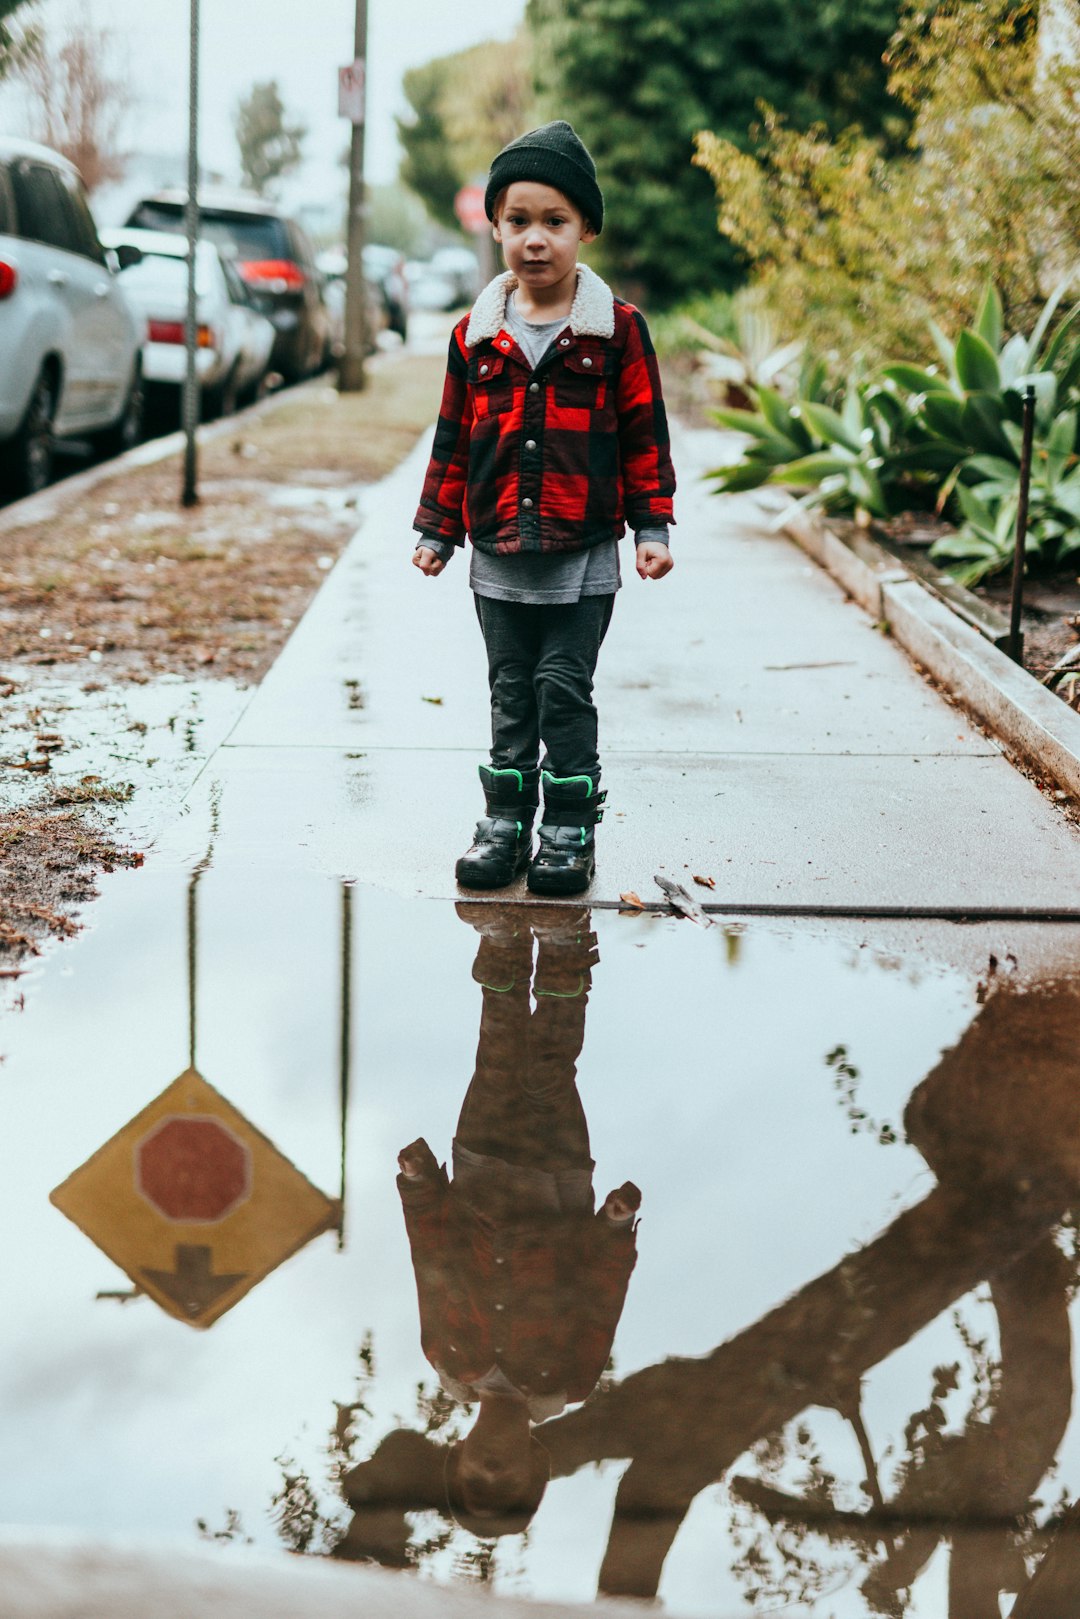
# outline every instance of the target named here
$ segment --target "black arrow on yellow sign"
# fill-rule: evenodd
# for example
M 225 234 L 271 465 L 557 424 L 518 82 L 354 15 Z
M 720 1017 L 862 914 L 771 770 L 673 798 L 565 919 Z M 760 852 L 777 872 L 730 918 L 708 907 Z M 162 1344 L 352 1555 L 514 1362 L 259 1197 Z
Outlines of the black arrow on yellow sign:
M 144 1268 L 141 1273 L 153 1287 L 162 1292 L 190 1316 L 197 1316 L 214 1304 L 219 1297 L 246 1280 L 246 1273 L 213 1275 L 212 1250 L 208 1245 L 176 1244 L 174 1273 Z

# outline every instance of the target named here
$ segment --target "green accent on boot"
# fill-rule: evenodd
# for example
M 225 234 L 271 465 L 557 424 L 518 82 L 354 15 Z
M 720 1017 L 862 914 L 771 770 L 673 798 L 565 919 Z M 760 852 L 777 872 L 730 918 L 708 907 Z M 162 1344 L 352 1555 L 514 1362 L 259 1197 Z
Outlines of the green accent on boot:
M 575 999 L 580 997 L 587 989 L 584 976 L 579 978 L 578 987 L 572 991 L 558 991 L 539 989 L 535 990 L 536 999 L 544 997 L 548 998 Z
M 485 776 L 496 778 L 507 776 L 515 777 L 518 793 L 524 792 L 523 773 L 515 768 L 497 768 L 489 766 L 479 765 L 478 772 L 483 785 Z
M 587 791 L 583 796 L 587 798 L 592 797 L 596 787 L 596 782 L 590 775 L 575 775 L 564 778 L 560 778 L 545 770 L 541 771 L 541 777 L 545 787 L 550 786 L 557 790 L 569 788 L 576 783 L 582 782 L 586 783 Z

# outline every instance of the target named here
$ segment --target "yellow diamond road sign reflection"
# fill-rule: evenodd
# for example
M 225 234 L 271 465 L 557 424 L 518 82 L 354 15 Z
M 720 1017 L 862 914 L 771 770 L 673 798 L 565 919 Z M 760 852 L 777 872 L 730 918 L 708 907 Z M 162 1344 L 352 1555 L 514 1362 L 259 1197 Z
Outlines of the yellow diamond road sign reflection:
M 51 1194 L 51 1201 L 168 1313 L 193 1325 L 207 1328 L 288 1257 L 321 1232 L 338 1227 L 341 1205 L 316 1189 L 284 1155 L 198 1073 L 190 1068 L 106 1143 Z

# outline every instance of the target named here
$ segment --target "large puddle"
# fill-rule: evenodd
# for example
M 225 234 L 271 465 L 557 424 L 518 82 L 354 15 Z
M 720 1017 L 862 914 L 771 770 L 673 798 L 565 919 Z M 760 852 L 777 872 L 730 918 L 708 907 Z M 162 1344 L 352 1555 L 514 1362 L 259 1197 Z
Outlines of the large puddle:
M 763 923 L 705 929 L 662 916 L 414 902 L 309 877 L 210 869 L 113 878 L 91 934 L 52 960 L 3 1029 L 5 1141 L 0 1201 L 7 1255 L 0 1412 L 6 1451 L 0 1520 L 147 1538 L 257 1545 L 382 1563 L 544 1598 L 660 1597 L 672 1615 L 802 1614 L 817 1619 L 994 1619 L 1075 1612 L 1080 1579 L 1071 1505 L 1080 1489 L 1080 1435 L 1071 1413 L 1080 1167 L 1080 980 L 1068 977 L 1071 934 L 897 927 L 892 933 Z

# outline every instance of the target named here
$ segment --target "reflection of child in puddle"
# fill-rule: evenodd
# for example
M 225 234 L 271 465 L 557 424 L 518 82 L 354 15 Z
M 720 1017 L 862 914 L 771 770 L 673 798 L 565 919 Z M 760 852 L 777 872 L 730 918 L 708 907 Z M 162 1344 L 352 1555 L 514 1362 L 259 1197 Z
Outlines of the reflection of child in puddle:
M 461 905 L 458 913 L 482 934 L 473 974 L 483 989 L 483 1006 L 475 1072 L 463 1104 L 453 1145 L 453 1180 L 422 1138 L 401 1150 L 398 1180 L 416 1275 L 423 1351 L 453 1399 L 480 1407 L 471 1433 L 447 1453 L 447 1499 L 458 1521 L 484 1537 L 523 1530 L 540 1502 L 549 1476 L 548 1457 L 530 1427 L 589 1397 L 607 1363 L 635 1258 L 635 1215 L 641 1195 L 631 1181 L 609 1194 L 596 1214 L 588 1130 L 575 1079 L 596 950 L 587 912 L 544 907 L 510 911 L 487 905 Z

